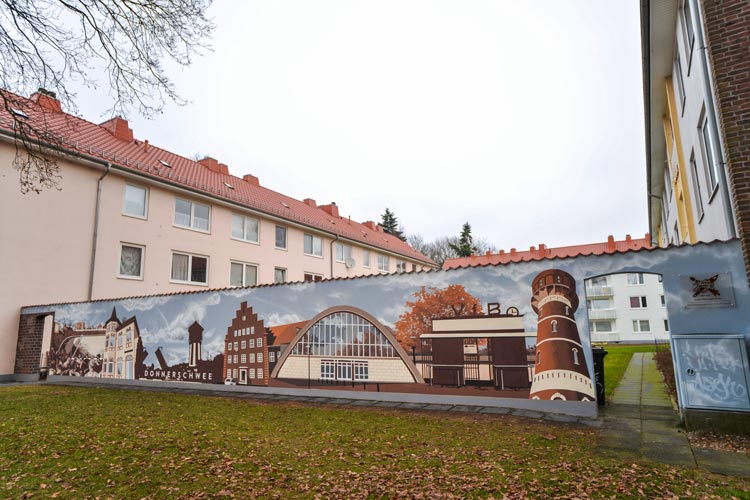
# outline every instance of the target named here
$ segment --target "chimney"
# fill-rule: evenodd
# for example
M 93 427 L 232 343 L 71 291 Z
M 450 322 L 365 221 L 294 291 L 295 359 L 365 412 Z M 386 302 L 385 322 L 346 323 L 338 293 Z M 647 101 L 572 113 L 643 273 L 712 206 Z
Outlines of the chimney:
M 505 250 L 504 249 L 500 249 L 498 253 L 498 255 L 503 255 L 505 254 Z
M 219 168 L 219 172 L 226 175 L 229 175 L 229 170 L 227 165 L 222 163 L 217 164 Z
M 516 248 L 511 248 L 510 251 L 511 256 L 516 256 L 517 252 Z
M 614 237 L 611 235 L 608 236 L 607 246 L 607 250 L 610 251 L 614 251 L 616 248 Z
M 339 213 L 338 208 L 335 202 L 331 202 L 331 204 L 327 205 L 323 205 L 318 208 L 320 208 L 330 215 L 337 218 L 339 217 Z
M 219 161 L 215 159 L 207 156 L 197 162 L 212 171 L 217 172 L 221 172 Z
M 625 240 L 626 242 L 630 242 L 632 238 L 631 239 L 631 235 L 627 234 L 626 235 Z
M 250 174 L 246 174 L 242 177 L 245 182 L 246 182 L 254 186 L 259 187 L 259 178 L 256 176 Z
M 485 256 L 491 256 L 491 254 L 492 254 L 490 250 L 487 250 L 485 254 Z
M 538 245 L 540 254 L 546 254 L 547 252 L 546 253 L 547 248 L 545 244 L 540 244 Z
M 30 100 L 38 104 L 43 110 L 53 112 L 62 112 L 61 103 L 56 97 L 55 93 L 40 87 L 36 93 L 32 94 Z
M 372 221 L 367 221 L 363 223 L 363 225 L 373 231 L 377 231 L 377 225 Z
M 133 133 L 129 126 L 128 121 L 121 117 L 118 116 L 100 124 L 100 126 L 106 129 L 116 138 L 123 141 L 129 142 L 133 142 Z
M 148 140 L 144 140 L 143 146 L 144 152 L 146 152 L 147 154 L 149 147 L 149 142 Z
M 316 208 L 317 208 L 317 205 L 315 200 L 311 198 L 305 198 L 303 201 L 303 203 L 311 207 Z
M 531 246 L 530 248 L 530 252 L 534 252 L 536 251 L 536 247 L 535 246 Z
M 652 245 L 651 244 L 650 233 L 648 232 L 644 234 L 645 242 L 645 247 L 647 248 L 651 248 Z

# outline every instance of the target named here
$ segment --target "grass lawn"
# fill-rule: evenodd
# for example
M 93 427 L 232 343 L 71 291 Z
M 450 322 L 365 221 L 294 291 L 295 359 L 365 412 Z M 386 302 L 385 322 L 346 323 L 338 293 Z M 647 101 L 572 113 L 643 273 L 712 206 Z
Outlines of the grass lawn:
M 596 455 L 597 430 L 515 417 L 310 405 L 154 392 L 36 385 L 0 388 L 0 498 L 323 498 L 605 498 L 750 498 L 750 480 L 724 477 L 697 470 Z
M 608 344 L 603 346 L 608 353 L 604 358 L 605 390 L 606 399 L 608 399 L 621 379 L 632 357 L 633 353 L 640 352 L 655 352 L 655 346 L 652 344 L 633 345 L 629 344 Z

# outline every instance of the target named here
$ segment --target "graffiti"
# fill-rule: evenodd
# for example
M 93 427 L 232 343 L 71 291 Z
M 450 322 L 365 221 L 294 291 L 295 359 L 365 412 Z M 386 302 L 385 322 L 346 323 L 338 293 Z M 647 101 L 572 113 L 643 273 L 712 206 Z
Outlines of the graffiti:
M 694 384 L 698 390 L 710 394 L 713 399 L 724 402 L 732 400 L 746 399 L 747 395 L 746 387 L 727 376 L 721 373 L 716 374 L 716 377 L 703 374 L 699 372 L 695 375 L 695 380 Z
M 738 338 L 702 338 L 688 339 L 684 338 L 679 340 L 677 344 L 682 372 L 685 376 L 684 380 L 687 399 L 691 406 L 702 406 L 709 407 L 722 405 L 745 409 L 750 404 L 741 353 L 742 344 Z

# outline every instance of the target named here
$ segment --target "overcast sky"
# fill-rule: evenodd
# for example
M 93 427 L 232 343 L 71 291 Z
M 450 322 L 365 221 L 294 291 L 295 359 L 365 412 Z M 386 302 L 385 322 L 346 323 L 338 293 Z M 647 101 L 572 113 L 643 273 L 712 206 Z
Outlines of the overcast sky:
M 607 240 L 607 235 L 642 237 L 647 230 L 645 165 L 638 2 L 560 1 L 270 1 L 218 2 L 209 11 L 216 24 L 212 52 L 170 73 L 181 95 L 192 102 L 186 107 L 167 105 L 164 114 L 149 122 L 133 113 L 128 117 L 136 137 L 186 156 L 201 152 L 228 164 L 233 175 L 257 174 L 261 185 L 299 199 L 312 197 L 320 204 L 336 201 L 342 214 L 359 221 L 377 220 L 386 207 L 394 211 L 408 234 L 419 233 L 429 240 L 444 235 L 457 235 L 466 220 L 471 223 L 475 237 L 484 237 L 499 248 L 524 248 L 541 243 L 556 246 Z M 105 121 L 103 113 L 111 104 L 105 84 L 96 91 L 80 91 L 77 100 L 82 116 L 96 122 Z

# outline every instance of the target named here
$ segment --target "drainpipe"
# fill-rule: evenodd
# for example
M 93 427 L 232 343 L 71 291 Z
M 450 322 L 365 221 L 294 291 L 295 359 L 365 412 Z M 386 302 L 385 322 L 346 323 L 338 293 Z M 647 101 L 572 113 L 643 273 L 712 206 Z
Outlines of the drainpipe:
M 98 236 L 98 230 L 100 210 L 101 197 L 102 183 L 104 178 L 110 173 L 111 163 L 108 162 L 105 167 L 105 171 L 99 178 L 97 182 L 97 188 L 96 205 L 92 247 L 91 258 L 90 272 L 88 292 L 88 300 L 93 300 L 93 288 L 96 259 L 96 255 Z
M 334 277 L 334 251 L 333 247 L 336 242 L 339 238 L 340 237 L 336 234 L 334 239 L 331 241 L 330 246 L 330 278 L 333 279 Z

